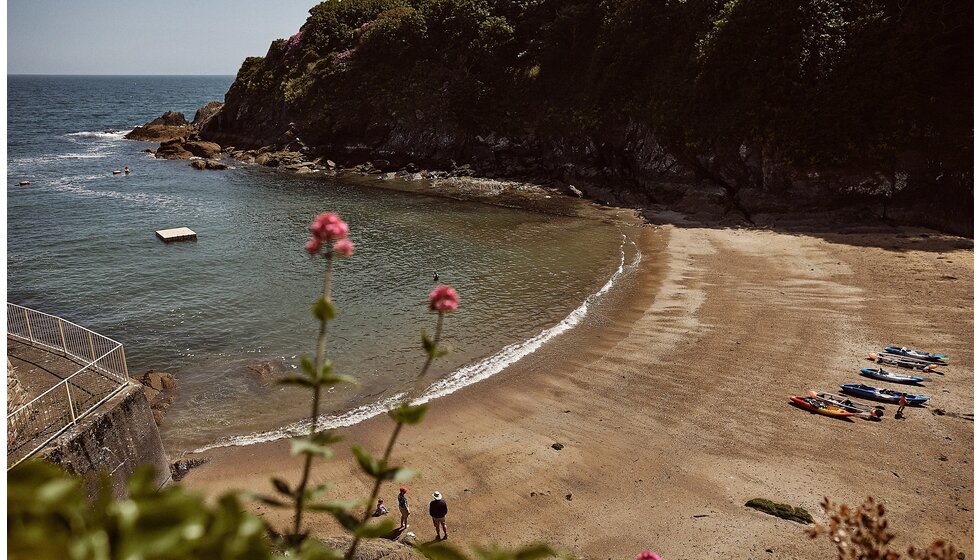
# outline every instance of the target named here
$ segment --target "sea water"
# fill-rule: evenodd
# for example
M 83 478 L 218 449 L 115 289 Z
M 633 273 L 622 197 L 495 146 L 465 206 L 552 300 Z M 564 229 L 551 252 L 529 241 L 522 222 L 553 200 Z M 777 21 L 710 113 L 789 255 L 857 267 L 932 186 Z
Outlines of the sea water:
M 157 160 L 142 151 L 155 145 L 122 139 L 125 132 L 169 110 L 183 111 L 189 120 L 198 106 L 223 97 L 232 77 L 90 77 L 8 76 L 7 301 L 60 316 L 124 343 L 131 375 L 151 370 L 172 372 L 179 382 L 178 396 L 161 429 L 166 447 L 172 452 L 275 439 L 305 426 L 299 421 L 310 413 L 308 392 L 270 383 L 263 371 L 278 375 L 297 373 L 300 357 L 314 353 L 318 325 L 309 312 L 322 287 L 324 260 L 310 258 L 303 249 L 312 216 L 322 211 L 337 211 L 350 225 L 355 256 L 335 263 L 333 297 L 340 313 L 330 324 L 328 352 L 336 371 L 357 377 L 361 385 L 334 389 L 324 398 L 322 425 L 344 425 L 377 413 L 417 385 L 427 400 L 496 373 L 582 321 L 590 307 L 635 258 L 620 230 L 593 220 L 554 216 L 365 186 L 318 175 L 302 175 L 238 164 L 226 171 L 197 171 L 186 162 Z M 425 306 L 436 275 L 461 293 L 460 309 L 446 319 L 444 342 L 453 349 L 420 383 L 415 380 L 423 361 L 419 330 L 434 331 L 436 318 Z M 164 244 L 153 236 L 155 230 L 187 226 L 198 233 L 197 241 Z M 112 175 L 127 165 L 131 175 Z

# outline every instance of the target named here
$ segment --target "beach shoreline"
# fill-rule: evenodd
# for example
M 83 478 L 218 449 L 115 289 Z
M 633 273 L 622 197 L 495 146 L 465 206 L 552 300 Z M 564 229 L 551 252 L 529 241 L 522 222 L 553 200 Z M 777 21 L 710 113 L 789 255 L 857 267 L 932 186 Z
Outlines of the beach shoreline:
M 636 272 L 623 278 L 583 322 L 497 375 L 433 402 L 425 423 L 406 430 L 394 451 L 395 460 L 420 471 L 412 483 L 413 528 L 424 543 L 435 533 L 424 513 L 426 496 L 439 489 L 450 503 L 449 528 L 453 542 L 512 545 L 542 541 L 587 557 L 627 558 L 648 547 L 669 558 L 733 556 L 752 558 L 822 558 L 831 553 L 828 543 L 806 539 L 802 526 L 743 507 L 745 501 L 758 497 L 805 507 L 820 521 L 822 497 L 854 504 L 871 494 L 885 504 L 899 547 L 945 538 L 964 551 L 973 549 L 972 241 L 912 228 L 857 228 L 802 232 L 677 225 L 628 227 L 644 256 Z M 934 397 L 927 408 L 911 409 L 903 422 L 887 416 L 882 423 L 846 422 L 807 414 L 788 406 L 788 396 L 812 389 L 834 391 L 839 383 L 853 382 L 867 352 L 887 343 L 914 344 L 953 355 L 952 366 L 922 391 Z M 270 475 L 296 481 L 300 464 L 283 441 L 217 449 L 188 457 L 210 459 L 182 482 L 212 497 L 226 490 L 268 491 Z M 348 438 L 334 459 L 315 463 L 313 484 L 333 480 L 332 500 L 365 497 L 369 488 L 344 449 L 354 441 L 379 454 L 393 424 L 384 416 L 340 430 Z M 327 515 L 309 516 L 314 535 L 340 534 Z M 284 526 L 289 513 L 253 504 L 248 506 L 276 526 Z M 393 501 L 395 488 L 386 484 L 381 496 Z M 914 443 L 914 454 L 891 438 Z M 915 320 L 907 311 L 914 302 Z

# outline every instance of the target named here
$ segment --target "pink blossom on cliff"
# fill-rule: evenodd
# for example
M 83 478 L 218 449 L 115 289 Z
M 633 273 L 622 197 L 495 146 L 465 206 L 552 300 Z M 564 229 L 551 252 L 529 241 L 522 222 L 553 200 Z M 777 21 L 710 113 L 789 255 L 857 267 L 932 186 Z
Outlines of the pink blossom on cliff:
M 354 249 L 352 242 L 348 239 L 341 239 L 336 242 L 333 246 L 334 252 L 342 256 L 347 257 L 351 257 L 353 253 Z
M 429 305 L 430 309 L 442 313 L 455 311 L 459 303 L 459 297 L 455 289 L 446 285 L 439 285 L 429 294 Z
M 338 62 L 347 62 L 353 58 L 354 53 L 354 49 L 348 49 L 337 54 L 336 57 Z
M 290 50 L 301 45 L 302 40 L 303 32 L 299 31 L 291 37 L 289 39 L 287 42 L 287 46 Z

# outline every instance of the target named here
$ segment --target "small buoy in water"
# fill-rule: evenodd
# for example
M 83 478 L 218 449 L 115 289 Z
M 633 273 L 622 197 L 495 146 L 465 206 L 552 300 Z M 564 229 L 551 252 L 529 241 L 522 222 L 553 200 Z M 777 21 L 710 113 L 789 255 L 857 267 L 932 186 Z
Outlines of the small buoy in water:
M 19 181 L 19 186 L 28 186 L 31 184 L 30 181 L 21 181 L 20 183 Z
M 122 174 L 122 171 L 120 170 L 113 170 L 112 173 L 113 175 L 117 175 Z
M 126 175 L 130 174 L 130 170 L 127 165 L 125 168 L 124 166 L 124 170 L 123 170 Z

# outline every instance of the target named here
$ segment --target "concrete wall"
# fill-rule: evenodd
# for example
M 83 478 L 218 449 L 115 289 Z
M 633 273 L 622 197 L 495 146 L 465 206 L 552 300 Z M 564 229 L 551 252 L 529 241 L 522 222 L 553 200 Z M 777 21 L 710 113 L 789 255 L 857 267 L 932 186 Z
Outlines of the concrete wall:
M 160 487 L 171 480 L 169 465 L 156 424 L 141 385 L 131 382 L 125 389 L 84 418 L 76 425 L 48 444 L 39 454 L 43 458 L 63 466 L 71 473 L 80 475 L 84 478 L 87 491 L 91 497 L 97 492 L 100 471 L 108 472 L 115 495 L 120 497 L 125 495 L 125 482 L 139 465 L 148 463 L 155 468 L 157 481 Z

